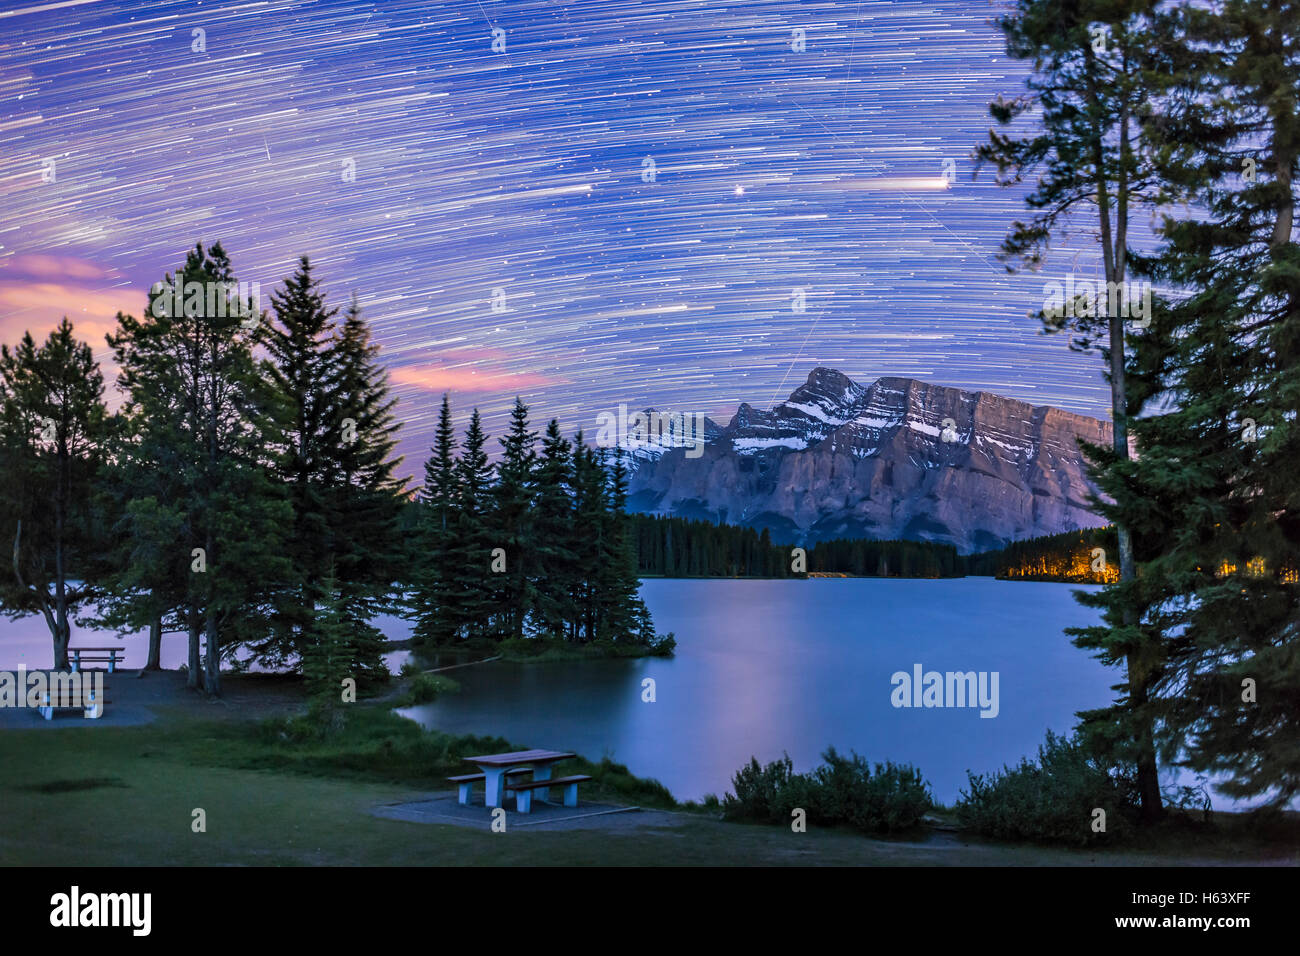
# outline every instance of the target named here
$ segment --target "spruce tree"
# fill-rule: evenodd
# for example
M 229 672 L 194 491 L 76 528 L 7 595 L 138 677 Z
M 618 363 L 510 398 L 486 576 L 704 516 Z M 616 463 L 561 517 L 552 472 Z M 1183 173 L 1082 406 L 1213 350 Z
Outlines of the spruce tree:
M 271 296 L 275 320 L 264 328 L 261 338 L 271 358 L 268 369 L 278 400 L 278 432 L 270 450 L 275 477 L 283 484 L 294 512 L 287 553 L 297 573 L 295 583 L 282 595 L 276 616 L 276 641 L 260 656 L 270 663 L 280 663 L 315 640 L 307 635 L 314 622 L 316 602 L 321 598 L 323 575 L 334 549 L 332 519 L 335 508 L 329 489 L 339 446 L 339 435 L 330 433 L 339 425 L 337 369 L 331 367 L 330 351 L 335 329 L 336 310 L 328 308 L 307 256 L 302 256 L 293 275 Z
M 578 545 L 577 560 L 580 571 L 573 579 L 571 597 L 575 616 L 570 624 L 570 640 L 586 643 L 596 639 L 600 613 L 603 576 L 606 572 L 601 560 L 606 553 L 604 537 L 608 526 L 606 481 L 603 460 L 584 442 L 581 430 L 575 437 L 573 462 L 574 486 L 573 539 Z
M 650 614 L 639 594 L 636 556 L 631 538 L 626 506 L 628 482 L 627 469 L 618 453 L 608 473 L 607 498 L 608 506 L 604 518 L 604 531 L 601 535 L 599 613 L 602 638 L 614 642 L 650 642 L 654 636 Z
M 562 436 L 557 419 L 551 419 L 545 434 L 537 474 L 536 516 L 534 526 L 538 563 L 536 582 L 536 623 L 542 634 L 555 637 L 565 637 L 567 624 L 575 618 L 574 594 L 578 570 L 577 555 L 579 544 L 574 538 L 573 502 L 574 482 L 571 444 Z
M 1157 730 L 1162 753 L 1195 771 L 1222 777 L 1221 790 L 1231 797 L 1262 798 L 1281 808 L 1300 794 L 1300 713 L 1293 703 L 1300 698 L 1300 590 L 1296 585 L 1300 547 L 1300 426 L 1300 246 L 1294 241 L 1295 175 L 1300 149 L 1300 35 L 1300 3 L 1238 0 L 1209 7 L 1176 10 L 1164 111 L 1154 128 L 1160 172 L 1172 199 L 1187 202 L 1188 214 L 1163 220 L 1163 247 L 1144 267 L 1180 293 L 1158 312 L 1154 334 L 1138 351 L 1137 374 L 1154 411 L 1134 426 L 1141 452 L 1136 463 L 1109 461 L 1105 488 L 1127 514 L 1144 521 L 1149 543 L 1135 600 L 1147 607 L 1139 626 L 1162 637 Z
M 186 576 L 185 592 L 178 601 L 190 636 L 190 684 L 198 686 L 198 644 L 201 631 L 207 644 L 202 667 L 203 687 L 211 694 L 220 694 L 220 662 L 241 644 L 255 644 L 264 637 L 272 601 L 293 573 L 280 530 L 291 523 L 292 511 L 263 467 L 264 450 L 274 437 L 271 416 L 275 400 L 253 356 L 248 320 L 260 321 L 250 302 L 238 302 L 233 267 L 219 243 L 206 250 L 199 244 L 189 253 L 181 272 L 157 285 L 143 319 L 119 313 L 117 331 L 108 338 L 120 370 L 119 386 L 126 392 L 125 412 L 139 431 L 130 453 L 176 475 L 168 494 L 135 530 L 157 533 L 175 528 L 181 531 L 169 545 L 145 542 L 166 552 L 170 566 Z M 180 309 L 170 292 L 179 283 Z
M 425 477 L 421 497 L 421 521 L 417 534 L 419 545 L 415 563 L 416 570 L 409 600 L 410 613 L 415 622 L 414 635 L 422 643 L 433 646 L 449 645 L 459 638 L 463 617 L 455 609 L 456 584 L 458 580 L 456 538 L 459 501 L 459 475 L 455 458 L 456 442 L 448 396 L 444 393 L 430 456 L 425 464 Z
M 491 568 L 493 544 L 490 525 L 492 469 L 485 448 L 488 437 L 483 431 L 479 411 L 474 409 L 465 436 L 462 456 L 456 461 L 456 478 L 459 491 L 452 553 L 454 578 L 451 599 L 451 613 L 459 631 L 468 639 L 480 639 L 492 636 L 493 597 L 495 585 Z
M 15 349 L 0 345 L 0 530 L 6 537 L 7 574 L 0 576 L 0 610 L 11 618 L 40 612 L 52 636 L 54 667 L 67 668 L 71 617 L 92 595 L 93 555 L 104 543 L 94 541 L 91 532 L 93 482 L 102 468 L 109 425 L 103 400 L 103 377 L 88 345 L 76 339 L 72 325 L 65 317 L 39 347 L 28 331 Z
M 1160 86 L 1154 76 L 1166 66 L 1154 38 L 1160 31 L 1157 3 L 1147 0 L 1018 0 L 1013 11 L 998 20 L 1010 56 L 1033 64 L 1026 95 L 991 103 L 990 114 L 1000 126 L 1011 127 L 1023 117 L 1033 116 L 1034 130 L 1025 137 L 991 130 L 989 142 L 976 150 L 977 161 L 996 165 L 1000 185 L 1016 186 L 1033 176 L 1026 204 L 1037 212 L 1029 223 L 1016 222 L 1005 240 L 999 257 L 1013 266 L 1041 269 L 1053 238 L 1062 236 L 1073 221 L 1097 230 L 1104 281 L 1110 289 L 1124 290 L 1130 272 L 1130 221 L 1141 204 L 1155 208 L 1165 197 L 1146 154 L 1151 100 Z M 1127 382 L 1128 305 L 1121 294 L 1112 299 L 1104 288 L 1098 299 L 1054 302 L 1037 314 L 1047 330 L 1070 330 L 1072 348 L 1088 351 L 1100 348 L 1111 389 L 1113 442 L 1105 457 L 1128 458 L 1131 410 Z M 1101 656 L 1126 665 L 1125 697 L 1133 706 L 1111 712 L 1126 725 L 1118 735 L 1138 742 L 1135 760 L 1144 819 L 1158 818 L 1162 808 L 1151 727 L 1140 713 L 1158 675 L 1147 668 L 1155 655 L 1140 639 L 1135 607 L 1121 613 L 1120 627 Z M 1118 522 L 1120 579 L 1130 583 L 1137 572 L 1128 525 Z M 1111 653 L 1124 644 L 1123 654 Z
M 535 501 L 536 433 L 529 429 L 527 406 L 516 396 L 508 431 L 501 440 L 502 456 L 496 468 L 496 482 L 492 489 L 489 533 L 494 547 L 504 548 L 506 565 L 505 572 L 492 574 L 493 602 L 498 632 L 506 639 L 521 639 L 524 635 L 525 622 L 533 611 L 536 598 Z
M 393 475 L 402 458 L 393 455 L 400 426 L 393 414 L 397 399 L 390 397 L 387 375 L 354 296 L 326 356 L 332 395 L 331 420 L 325 434 L 325 473 L 327 514 L 333 565 L 345 616 L 351 627 L 352 664 L 358 680 L 382 680 L 388 675 L 382 661 L 384 635 L 370 622 L 377 614 L 394 609 L 393 582 L 399 578 L 407 559 L 398 529 L 405 496 L 405 481 Z
M 352 623 L 348 616 L 345 601 L 332 574 L 327 573 L 320 583 L 320 600 L 313 626 L 305 631 L 301 654 L 301 666 L 305 685 L 311 697 L 333 704 L 341 700 L 344 679 L 351 678 L 360 682 L 352 652 Z

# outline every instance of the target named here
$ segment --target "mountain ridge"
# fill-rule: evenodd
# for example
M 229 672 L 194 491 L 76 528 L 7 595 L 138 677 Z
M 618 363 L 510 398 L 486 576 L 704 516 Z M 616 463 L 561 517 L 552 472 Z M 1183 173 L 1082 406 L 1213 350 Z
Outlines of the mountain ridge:
M 1110 424 L 1049 405 L 1039 406 L 986 391 L 971 391 L 898 376 L 883 376 L 864 386 L 838 370 L 819 366 L 784 400 L 766 412 L 743 402 L 725 427 L 711 422 L 704 445 L 692 458 L 680 447 L 637 458 L 629 483 L 630 510 L 717 520 L 771 530 L 774 540 L 805 544 L 836 537 L 902 538 L 950 543 L 965 553 L 999 547 L 1016 540 L 1107 523 L 1091 511 L 1089 497 L 1095 489 L 1088 480 L 1078 438 L 1103 446 L 1111 442 Z

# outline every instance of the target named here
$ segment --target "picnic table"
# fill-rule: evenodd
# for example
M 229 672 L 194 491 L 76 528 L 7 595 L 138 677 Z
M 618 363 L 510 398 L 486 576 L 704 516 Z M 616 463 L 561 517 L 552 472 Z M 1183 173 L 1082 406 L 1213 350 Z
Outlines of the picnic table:
M 96 719 L 102 716 L 104 709 L 104 705 L 110 702 L 105 698 L 97 698 L 94 690 L 88 690 L 79 695 L 75 695 L 62 699 L 56 697 L 52 699 L 50 692 L 46 691 L 38 708 L 38 713 L 47 721 L 53 720 L 55 712 L 67 710 L 81 710 L 86 718 Z
M 124 657 L 125 647 L 102 647 L 94 648 L 88 647 L 68 648 L 68 653 L 72 655 L 71 672 L 80 671 L 82 662 L 108 663 L 108 673 L 114 673 L 119 657 Z
M 562 760 L 576 757 L 575 753 L 535 749 L 515 752 L 465 757 L 467 762 L 477 765 L 484 776 L 486 791 L 486 806 L 493 808 L 502 807 L 504 802 L 504 783 L 507 773 L 516 773 L 531 768 L 534 783 L 551 780 L 552 765 Z M 464 789 L 462 791 L 462 803 L 466 802 Z

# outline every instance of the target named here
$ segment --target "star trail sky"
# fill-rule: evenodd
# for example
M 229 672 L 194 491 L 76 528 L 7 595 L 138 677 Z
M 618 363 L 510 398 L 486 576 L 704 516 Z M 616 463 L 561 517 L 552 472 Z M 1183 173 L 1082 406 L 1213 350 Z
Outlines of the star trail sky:
M 41 338 L 65 312 L 106 360 L 103 338 L 117 309 L 141 313 L 149 286 L 178 265 L 195 241 L 224 243 L 242 280 L 261 282 L 263 304 L 300 254 L 310 255 L 335 306 L 357 292 L 398 392 L 409 469 L 423 459 L 441 391 L 450 390 L 461 422 L 472 404 L 483 409 L 495 436 L 515 394 L 571 431 L 623 403 L 703 411 L 725 422 L 741 400 L 764 407 L 786 396 L 816 364 L 834 367 L 861 381 L 901 374 L 1106 416 L 1108 399 L 1097 358 L 1070 352 L 1063 337 L 1043 336 L 1025 313 L 1040 306 L 1044 280 L 1074 270 L 1093 275 L 1092 236 L 1083 228 L 1040 275 L 1008 276 L 993 255 L 1010 222 L 1026 215 L 1019 192 L 996 188 L 989 170 L 972 183 L 971 149 L 987 136 L 989 99 L 1022 91 L 1022 67 L 1006 58 L 989 2 L 662 2 L 658 0 L 141 3 L 74 1 L 0 7 L 0 338 L 11 342 L 28 327 Z

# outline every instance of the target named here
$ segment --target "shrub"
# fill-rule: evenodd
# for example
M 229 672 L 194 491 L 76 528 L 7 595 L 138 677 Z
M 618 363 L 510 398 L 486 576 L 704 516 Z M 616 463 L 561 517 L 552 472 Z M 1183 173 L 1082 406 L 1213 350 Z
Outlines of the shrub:
M 406 707 L 433 702 L 444 694 L 457 692 L 460 688 L 457 683 L 449 678 L 438 675 L 421 673 L 412 680 L 405 694 L 398 700 L 394 702 L 394 706 Z
M 722 803 L 725 818 L 787 824 L 795 809 L 804 809 L 810 822 L 823 825 L 845 824 L 865 832 L 895 832 L 915 827 L 933 804 L 928 787 L 918 769 L 906 765 L 876 764 L 874 772 L 866 759 L 852 752 L 847 758 L 831 747 L 823 755 L 823 764 L 808 774 L 796 774 L 788 754 L 762 768 L 755 758 L 733 776 L 733 792 L 725 795 Z
M 1039 747 L 1038 762 L 1023 757 L 1019 764 L 988 775 L 968 773 L 969 789 L 963 791 L 956 807 L 958 820 L 976 832 L 1000 838 L 1083 845 L 1124 835 L 1133 823 L 1137 807 L 1135 782 L 1127 776 L 1107 768 L 1091 754 L 1080 738 L 1060 736 L 1048 731 L 1046 741 Z M 1094 832 L 1093 823 L 1097 808 L 1105 811 L 1106 831 Z
M 338 734 L 346 727 L 346 717 L 341 706 L 328 697 L 317 697 L 310 700 L 305 714 L 285 718 L 280 728 L 282 738 L 297 742 L 318 741 Z
M 750 763 L 738 771 L 733 778 L 734 797 L 731 793 L 724 795 L 724 814 L 727 819 L 740 819 L 764 822 L 780 822 L 779 811 L 782 792 L 788 789 L 793 772 L 792 762 L 786 753 L 780 760 L 774 761 L 762 768 L 753 756 Z
M 675 650 L 677 644 L 674 632 L 669 632 L 650 641 L 649 645 L 650 649 L 650 656 L 669 657 L 674 656 Z
M 909 765 L 876 764 L 874 775 L 866 759 L 853 753 L 848 757 L 841 755 L 832 747 L 823 754 L 824 764 L 814 772 L 817 817 L 809 810 L 809 818 L 833 822 L 843 822 L 866 832 L 891 832 L 915 827 L 933 804 L 929 790 L 919 770 Z

